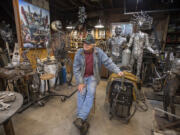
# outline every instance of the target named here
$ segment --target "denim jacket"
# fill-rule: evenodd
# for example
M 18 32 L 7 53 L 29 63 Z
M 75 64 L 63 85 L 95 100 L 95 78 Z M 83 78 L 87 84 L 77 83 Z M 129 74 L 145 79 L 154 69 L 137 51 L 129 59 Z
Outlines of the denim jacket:
M 94 48 L 93 57 L 93 72 L 95 79 L 96 77 L 97 84 L 99 83 L 100 79 L 100 74 L 101 66 L 103 63 L 105 67 L 112 72 L 117 73 L 121 72 L 120 71 L 120 70 L 112 61 L 100 48 L 96 47 Z M 77 84 L 82 84 L 84 83 L 83 78 L 84 78 L 85 68 L 86 67 L 85 62 L 85 56 L 83 48 L 82 48 L 78 50 L 75 56 L 73 66 L 73 71 L 76 81 Z

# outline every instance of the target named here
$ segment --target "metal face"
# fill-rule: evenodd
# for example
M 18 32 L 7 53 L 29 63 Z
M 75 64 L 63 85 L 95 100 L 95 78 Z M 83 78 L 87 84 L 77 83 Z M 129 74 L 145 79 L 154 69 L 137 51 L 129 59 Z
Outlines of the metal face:
M 115 29 L 115 33 L 116 35 L 120 35 L 122 32 L 122 28 L 117 26 Z

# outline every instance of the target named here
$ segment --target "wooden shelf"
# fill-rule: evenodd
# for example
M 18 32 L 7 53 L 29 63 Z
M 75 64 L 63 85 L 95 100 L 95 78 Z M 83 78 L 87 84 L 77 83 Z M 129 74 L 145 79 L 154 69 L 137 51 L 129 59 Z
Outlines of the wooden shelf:
M 105 38 L 97 38 L 94 40 L 105 40 Z
M 180 42 L 166 42 L 166 44 L 180 44 Z
M 171 35 L 171 34 L 174 35 L 180 34 L 180 32 L 169 32 L 166 34 Z
M 166 44 L 166 47 L 176 47 L 180 46 L 180 44 Z

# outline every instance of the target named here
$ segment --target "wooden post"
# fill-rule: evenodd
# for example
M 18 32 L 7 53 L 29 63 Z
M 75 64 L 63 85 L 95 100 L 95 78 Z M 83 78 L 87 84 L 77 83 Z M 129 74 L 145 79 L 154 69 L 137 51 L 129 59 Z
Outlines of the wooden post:
M 4 125 L 4 130 L 6 135 L 15 135 L 15 134 L 12 121 L 10 118 L 9 121 L 8 119 L 5 123 L 4 121 L 3 127 Z
M 23 47 L 22 46 L 22 42 L 21 29 L 20 24 L 21 26 L 20 22 L 19 9 L 19 4 L 18 0 L 12 0 L 13 2 L 14 12 L 16 27 L 17 36 L 19 48 Z

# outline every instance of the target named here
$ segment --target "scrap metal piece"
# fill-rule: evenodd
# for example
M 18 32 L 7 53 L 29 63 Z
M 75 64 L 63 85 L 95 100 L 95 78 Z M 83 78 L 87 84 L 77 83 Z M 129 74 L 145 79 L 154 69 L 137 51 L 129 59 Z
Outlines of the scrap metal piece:
M 0 110 L 3 111 L 9 109 L 11 105 L 6 103 L 0 102 Z
M 16 98 L 15 94 L 11 92 L 7 93 L 4 92 L 0 94 L 0 102 L 6 103 L 9 102 L 13 102 Z

